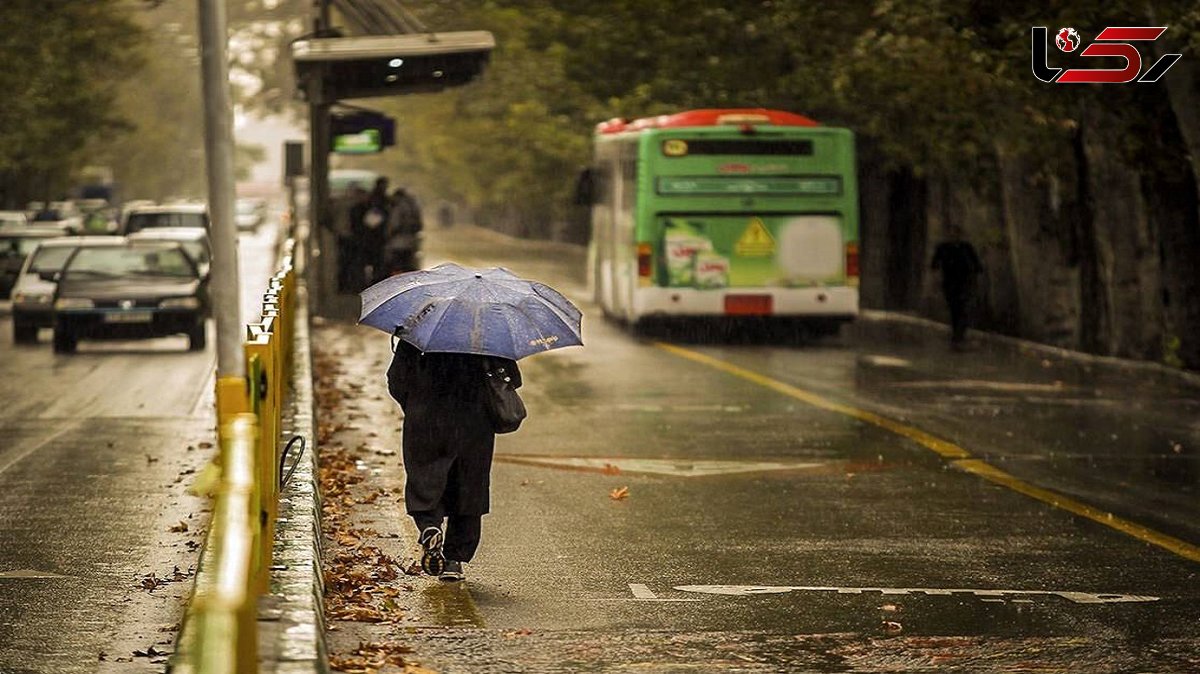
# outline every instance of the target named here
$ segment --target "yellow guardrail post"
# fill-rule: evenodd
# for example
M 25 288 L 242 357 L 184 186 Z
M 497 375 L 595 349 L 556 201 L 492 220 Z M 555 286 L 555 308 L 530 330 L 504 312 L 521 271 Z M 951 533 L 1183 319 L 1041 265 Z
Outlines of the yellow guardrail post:
M 203 583 L 199 581 L 189 606 L 188 616 L 190 636 L 187 658 L 180 668 L 202 674 L 219 673 L 255 674 L 257 670 L 257 591 L 254 580 L 254 547 L 262 532 L 258 526 L 256 502 L 255 449 L 257 438 L 257 419 L 251 413 L 234 414 L 219 430 L 222 472 L 206 543 L 213 552 L 205 557 L 214 568 L 202 567 Z
M 278 371 L 273 354 L 273 335 L 269 332 L 271 318 L 266 323 L 251 327 L 251 336 L 244 346 L 247 363 L 253 363 L 258 391 L 258 404 L 255 411 L 259 428 L 259 436 L 255 446 L 256 470 L 259 498 L 256 508 L 256 520 L 261 524 L 262 534 L 256 555 L 258 562 L 255 576 L 259 588 L 265 589 L 268 581 L 268 573 L 271 562 L 278 494 L 278 469 L 277 452 L 279 432 L 279 416 L 274 412 L 280 408 L 280 392 L 277 385 Z
M 285 387 L 284 376 L 292 362 L 295 281 L 292 260 L 296 242 L 290 238 L 283 246 L 280 263 L 263 296 L 260 321 L 247 325 L 247 338 L 243 345 L 247 373 L 245 377 L 218 377 L 216 384 L 216 405 L 220 451 L 215 463 L 219 467 L 212 520 L 207 533 L 201 564 L 180 641 L 181 648 L 172 664 L 177 671 L 205 674 L 255 674 L 257 670 L 257 598 L 268 586 L 279 497 L 282 409 Z

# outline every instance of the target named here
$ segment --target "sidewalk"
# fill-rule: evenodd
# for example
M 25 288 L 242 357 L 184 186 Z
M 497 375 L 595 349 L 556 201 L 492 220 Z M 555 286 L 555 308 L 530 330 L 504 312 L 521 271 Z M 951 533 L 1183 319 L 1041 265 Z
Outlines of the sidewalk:
M 336 671 L 422 672 L 419 653 L 412 653 L 410 641 L 404 635 L 460 622 L 453 614 L 458 613 L 467 624 L 472 624 L 469 595 L 463 587 L 445 586 L 435 579 L 405 574 L 406 570 L 417 571 L 412 561 L 416 532 L 404 509 L 400 445 L 401 411 L 387 394 L 384 374 L 391 358 L 388 338 L 381 333 L 345 323 L 331 324 L 318 319 L 314 328 L 314 377 L 319 419 L 318 436 L 322 506 L 322 539 L 328 648 L 331 667 Z M 452 616 L 437 615 L 440 608 Z

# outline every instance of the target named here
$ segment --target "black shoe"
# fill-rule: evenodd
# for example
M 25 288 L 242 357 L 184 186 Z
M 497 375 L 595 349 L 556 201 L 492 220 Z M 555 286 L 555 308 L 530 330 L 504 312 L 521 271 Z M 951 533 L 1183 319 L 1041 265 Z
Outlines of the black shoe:
M 466 579 L 462 562 L 455 560 L 445 560 L 444 564 L 444 568 L 439 575 L 439 580 L 446 582 L 460 582 Z
M 436 527 L 428 527 L 421 533 L 418 542 L 423 549 L 421 561 L 421 568 L 427 575 L 438 576 L 443 573 L 446 563 L 442 548 L 443 538 L 442 530 Z

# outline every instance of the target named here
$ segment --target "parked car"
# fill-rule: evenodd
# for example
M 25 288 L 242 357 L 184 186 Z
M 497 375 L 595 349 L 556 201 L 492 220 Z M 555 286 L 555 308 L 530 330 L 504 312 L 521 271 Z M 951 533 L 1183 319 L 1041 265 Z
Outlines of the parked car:
M 109 244 L 121 238 L 111 236 L 75 236 L 41 239 L 35 250 L 27 256 L 12 289 L 12 318 L 14 341 L 18 343 L 36 343 L 39 329 L 53 327 L 54 314 L 53 303 L 59 274 L 68 257 L 80 246 Z
M 0 228 L 19 227 L 23 227 L 29 224 L 29 219 L 27 215 L 24 211 L 0 211 Z
M 159 228 L 143 229 L 129 236 L 129 240 L 147 240 L 172 241 L 180 243 L 185 251 L 196 264 L 203 278 L 207 278 L 209 274 L 211 265 L 211 245 L 207 230 L 194 227 L 165 227 Z
M 207 281 L 201 277 L 194 261 L 185 253 L 181 244 L 163 241 L 120 240 L 113 243 L 77 248 L 67 260 L 60 275 L 55 297 L 54 351 L 58 353 L 74 353 L 80 339 L 134 339 L 159 337 L 182 333 L 188 336 L 190 350 L 203 350 L 206 344 L 206 320 L 210 305 Z
M 265 200 L 258 198 L 241 198 L 236 201 L 235 212 L 235 219 L 238 230 L 256 230 L 260 226 L 265 223 L 267 215 L 267 204 Z
M 33 252 L 42 240 L 63 236 L 63 231 L 56 227 L 26 226 L 28 227 L 9 227 L 0 229 L 0 299 L 8 299 L 11 295 L 14 286 L 28 255 Z
M 205 203 L 180 203 L 178 204 L 158 205 L 127 208 L 123 215 L 121 233 L 128 235 L 145 229 L 167 227 L 194 227 L 208 230 L 209 220 Z

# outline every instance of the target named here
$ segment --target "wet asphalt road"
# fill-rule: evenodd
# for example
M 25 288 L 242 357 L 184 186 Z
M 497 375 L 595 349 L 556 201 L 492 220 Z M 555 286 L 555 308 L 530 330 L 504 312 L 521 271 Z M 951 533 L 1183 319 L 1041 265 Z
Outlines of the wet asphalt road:
M 416 647 L 420 662 L 447 672 L 672 671 L 936 671 L 1200 672 L 1200 563 L 972 474 L 904 435 L 787 395 L 786 385 L 938 437 L 1011 476 L 1013 483 L 1052 490 L 1111 517 L 1176 537 L 1193 546 L 1199 544 L 1200 390 L 1032 356 L 1006 356 L 978 346 L 968 353 L 950 353 L 943 344 L 869 339 L 856 331 L 816 344 L 759 334 L 728 339 L 671 330 L 661 340 L 769 379 L 774 388 L 670 352 L 651 338 L 630 336 L 584 301 L 586 347 L 543 354 L 521 362 L 530 417 L 519 433 L 498 438 L 492 514 L 484 519 L 484 542 L 462 589 L 421 580 L 414 584 L 408 629 L 376 628 L 367 637 L 399 639 Z M 450 259 L 469 264 L 502 264 L 584 300 L 582 253 L 567 247 L 513 242 L 488 232 L 458 229 L 430 232 L 426 264 Z M 364 379 L 387 358 L 386 336 L 348 327 L 326 328 L 325 336 Z M 360 398 L 385 397 L 381 371 Z M 363 465 L 395 474 L 395 459 L 381 458 Z M 391 404 L 376 402 L 365 416 L 385 415 Z M 364 633 L 330 633 L 333 646 Z M 614 501 L 609 491 L 625 487 L 629 497 Z M 385 439 L 395 440 L 394 422 L 387 421 Z
M 43 329 L 38 346 L 14 345 L 7 308 L 0 317 L 0 469 L 0 672 L 7 674 L 30 672 L 163 671 L 164 659 L 133 656 L 134 650 L 170 651 L 198 555 L 195 549 L 206 518 L 203 501 L 184 493 L 193 475 L 213 454 L 212 376 L 215 363 L 214 326 L 210 323 L 210 347 L 204 352 L 187 352 L 185 336 L 141 341 L 81 342 L 77 355 L 55 355 L 50 348 L 50 331 Z M 264 288 L 274 262 L 274 227 L 267 224 L 256 235 L 242 235 L 240 247 L 245 315 Z M 145 575 L 172 581 L 149 592 L 141 586 Z

